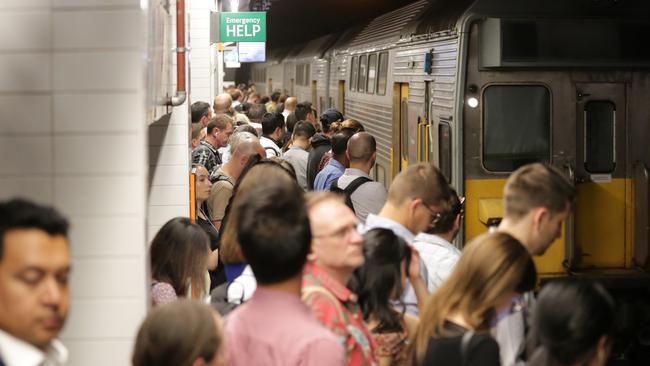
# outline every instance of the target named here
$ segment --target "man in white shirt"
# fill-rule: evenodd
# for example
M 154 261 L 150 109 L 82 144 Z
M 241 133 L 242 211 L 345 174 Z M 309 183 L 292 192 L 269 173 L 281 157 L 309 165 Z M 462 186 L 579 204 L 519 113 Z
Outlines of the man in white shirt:
M 56 366 L 65 364 L 67 360 L 67 350 L 56 338 L 65 323 L 69 307 L 69 289 L 68 280 L 71 263 L 67 234 L 69 222 L 54 209 L 37 205 L 21 199 L 0 202 L 0 364 L 7 366 Z
M 443 212 L 434 220 L 436 222 L 425 232 L 419 233 L 415 238 L 413 244 L 420 254 L 421 259 L 428 271 L 428 288 L 430 292 L 434 292 L 444 281 L 451 273 L 461 255 L 461 251 L 452 244 L 452 243 L 459 231 L 463 209 L 464 198 L 459 198 L 455 190 L 451 189 L 452 192 L 448 206 L 448 209 Z
M 290 114 L 294 112 L 297 104 L 297 98 L 295 97 L 288 97 L 285 102 L 284 105 L 284 109 L 282 113 L 283 117 L 284 117 L 285 121 Z

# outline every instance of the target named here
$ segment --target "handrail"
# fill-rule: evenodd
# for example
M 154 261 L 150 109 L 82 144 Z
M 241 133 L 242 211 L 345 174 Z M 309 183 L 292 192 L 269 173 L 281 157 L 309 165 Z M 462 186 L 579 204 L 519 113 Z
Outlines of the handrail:
M 573 209 L 569 214 L 565 223 L 565 260 L 563 263 L 564 268 L 570 273 L 576 265 L 575 223 L 575 214 Z M 571 163 L 566 163 L 564 166 L 567 172 L 568 177 L 572 184 L 576 185 L 575 171 Z
M 635 213 L 635 244 L 634 259 L 635 265 L 646 270 L 650 270 L 650 175 L 647 167 L 643 162 L 637 161 L 634 167 L 634 191 Z
M 162 100 L 164 105 L 173 106 L 178 106 L 183 104 L 187 98 L 186 81 L 186 60 L 185 25 L 185 0 L 176 0 L 176 40 L 177 46 L 175 50 L 177 61 L 176 69 L 177 67 L 177 90 L 175 95 L 166 97 Z

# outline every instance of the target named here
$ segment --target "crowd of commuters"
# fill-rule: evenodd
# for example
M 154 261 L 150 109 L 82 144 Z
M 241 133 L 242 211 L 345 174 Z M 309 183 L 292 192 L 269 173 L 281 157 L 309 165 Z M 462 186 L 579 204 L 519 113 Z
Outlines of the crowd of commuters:
M 195 102 L 192 106 L 192 168 L 195 178 L 196 219 L 174 217 L 157 232 L 149 248 L 151 275 L 150 295 L 153 308 L 140 327 L 132 357 L 133 365 L 521 365 L 605 365 L 610 350 L 614 308 L 613 301 L 599 283 L 574 280 L 554 282 L 545 286 L 537 298 L 533 292 L 538 282 L 533 256 L 542 255 L 558 237 L 574 203 L 575 189 L 554 167 L 537 163 L 521 167 L 510 176 L 504 188 L 504 217 L 497 229 L 471 240 L 461 251 L 455 240 L 462 226 L 465 201 L 432 163 L 413 164 L 396 175 L 388 189 L 372 179 L 377 150 L 375 138 L 358 122 L 331 108 L 318 117 L 311 104 L 276 92 L 267 99 L 256 92 L 233 89 L 216 97 L 213 103 Z M 65 348 L 56 339 L 69 310 L 68 277 L 70 266 L 66 219 L 53 209 L 17 199 L 0 203 L 0 365 L 61 365 L 67 358 Z

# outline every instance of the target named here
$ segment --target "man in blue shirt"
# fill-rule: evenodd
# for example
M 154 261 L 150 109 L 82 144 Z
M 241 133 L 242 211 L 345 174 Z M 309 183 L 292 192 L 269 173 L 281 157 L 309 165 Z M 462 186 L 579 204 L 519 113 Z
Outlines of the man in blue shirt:
M 342 176 L 346 168 L 349 168 L 349 159 L 346 154 L 348 141 L 355 132 L 351 129 L 344 129 L 332 136 L 331 140 L 332 150 L 332 158 L 329 162 L 316 176 L 314 183 L 314 191 L 329 191 L 332 182 Z

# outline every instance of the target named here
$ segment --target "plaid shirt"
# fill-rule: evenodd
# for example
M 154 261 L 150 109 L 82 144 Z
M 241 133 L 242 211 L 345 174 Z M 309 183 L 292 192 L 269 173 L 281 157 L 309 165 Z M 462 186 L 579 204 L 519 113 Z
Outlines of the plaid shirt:
M 346 358 L 349 366 L 366 366 L 377 365 L 374 355 L 376 345 L 367 328 L 357 301 L 357 296 L 320 268 L 314 264 L 308 264 L 303 274 L 303 300 L 313 311 L 319 321 L 338 336 L 346 351 Z
M 202 139 L 199 146 L 195 148 L 192 152 L 192 163 L 202 165 L 211 173 L 217 169 L 222 163 L 221 157 L 219 153 L 216 148 L 209 143 Z

